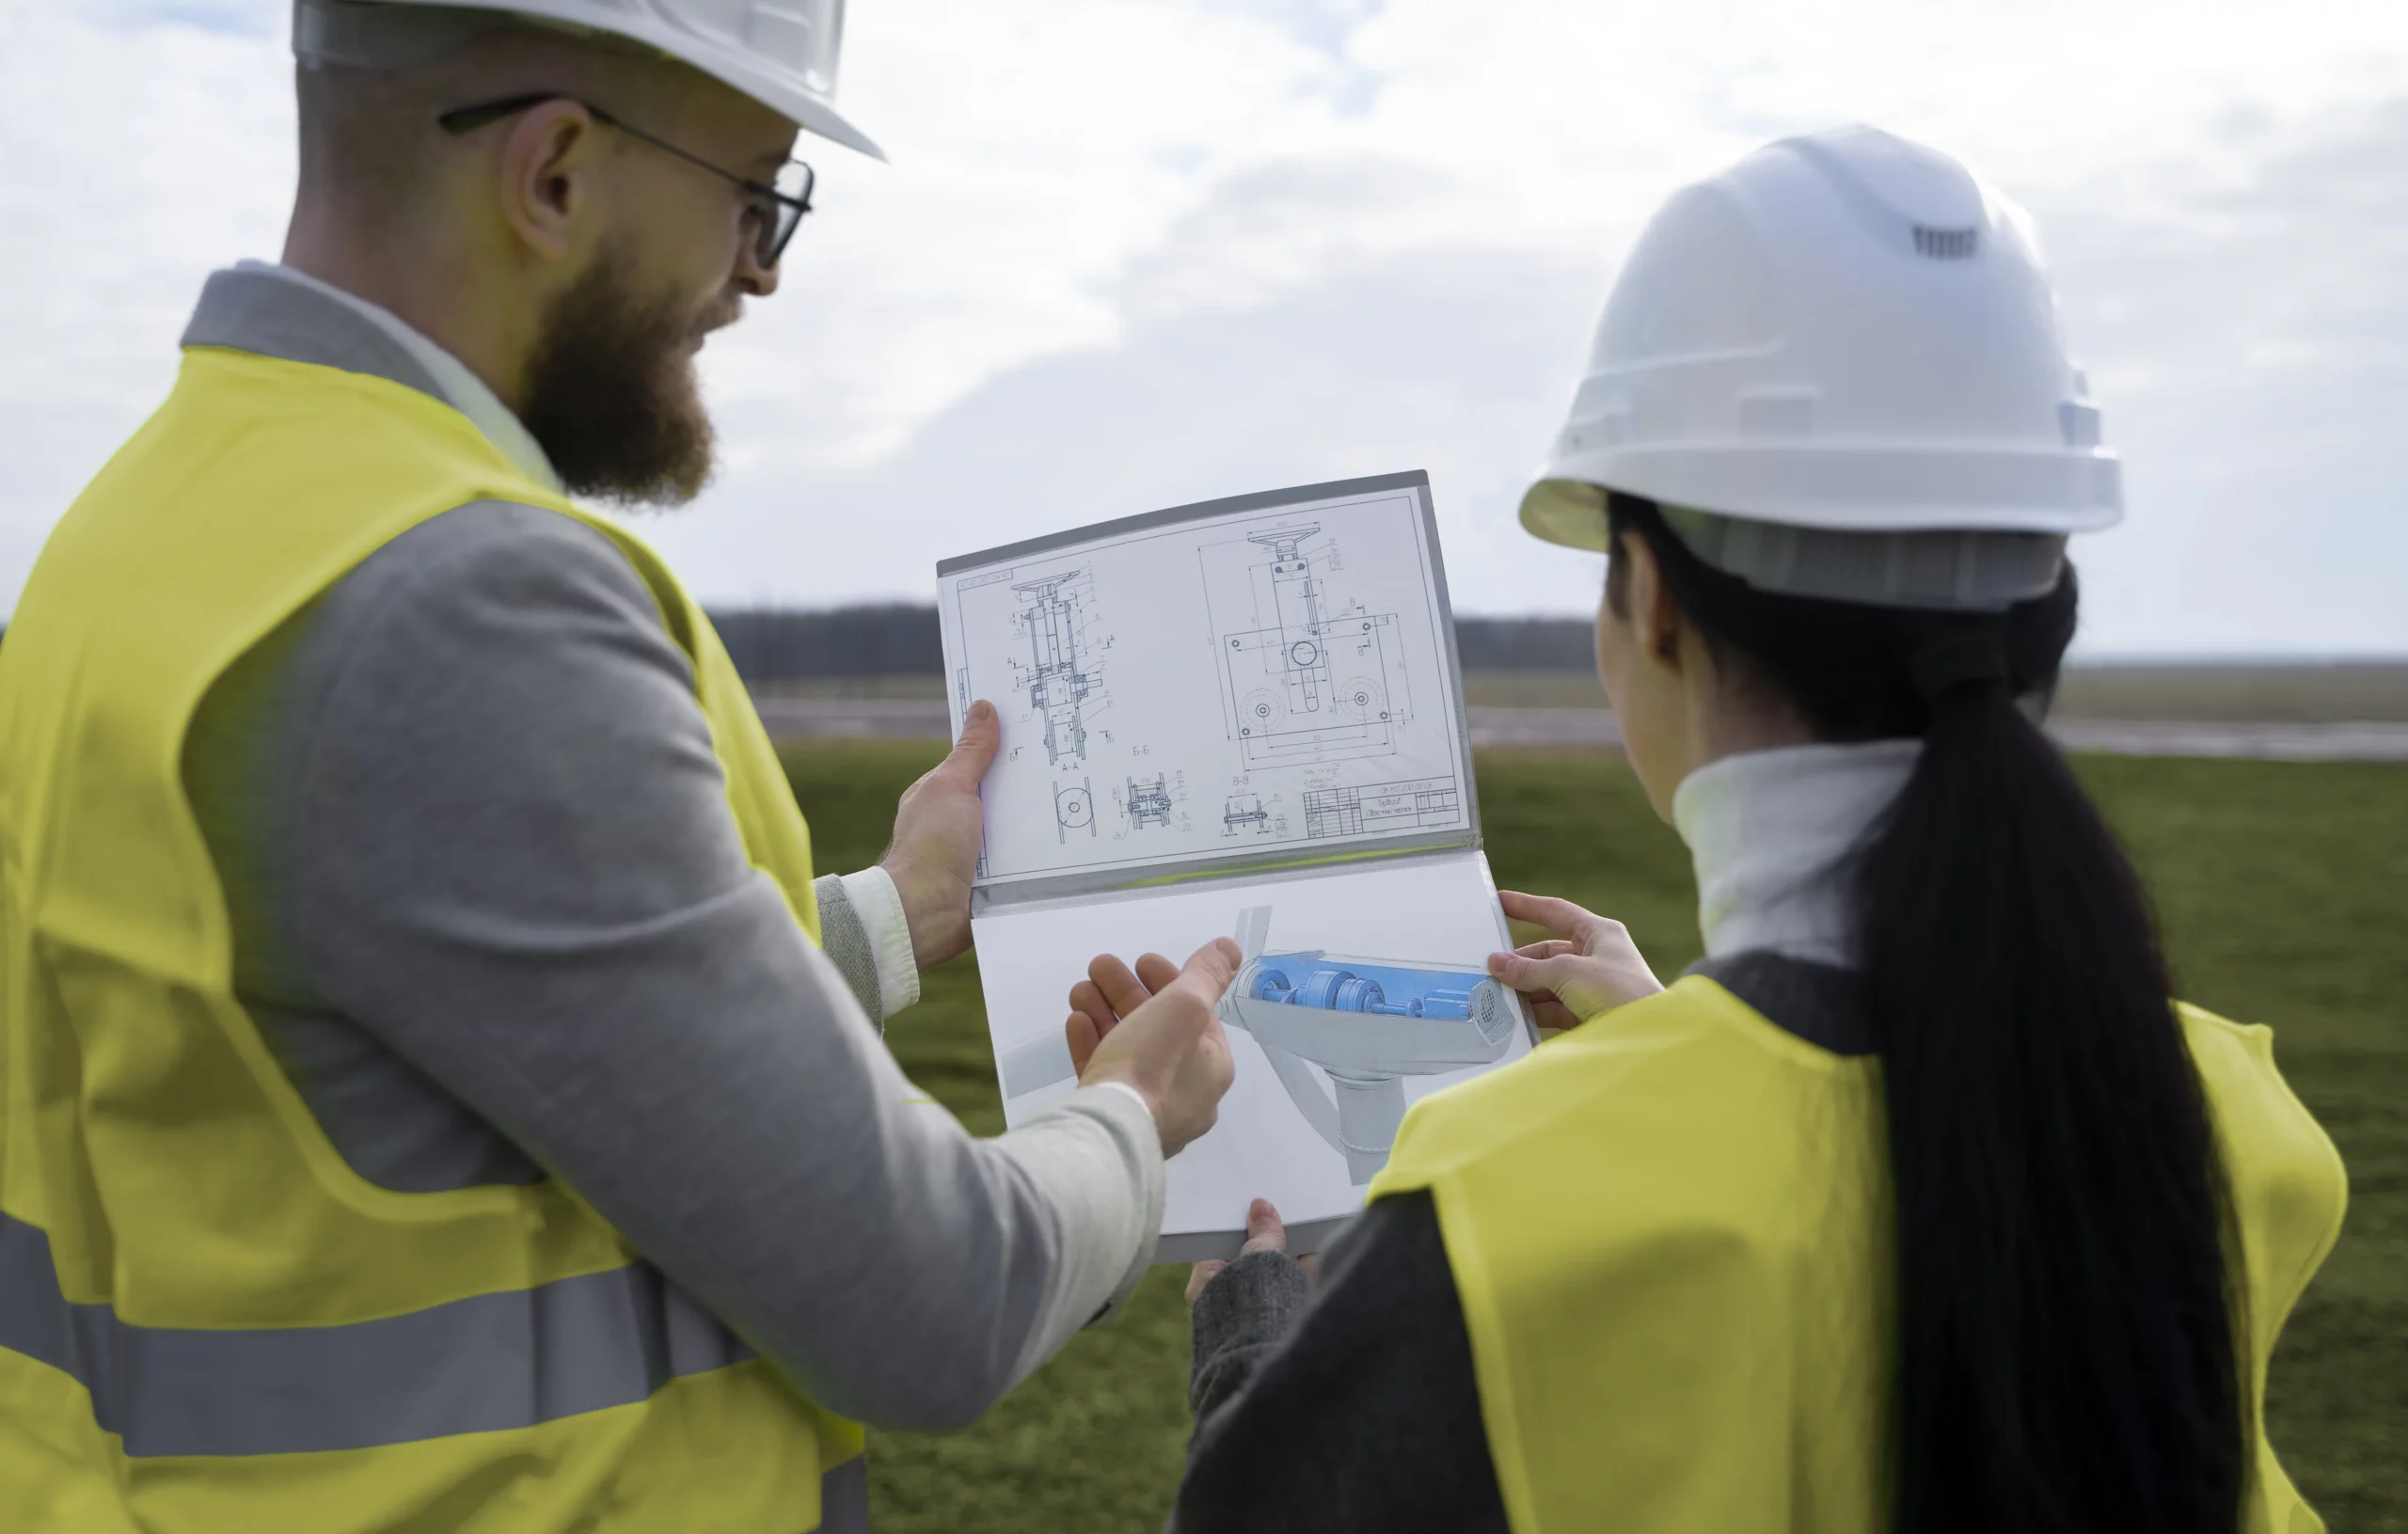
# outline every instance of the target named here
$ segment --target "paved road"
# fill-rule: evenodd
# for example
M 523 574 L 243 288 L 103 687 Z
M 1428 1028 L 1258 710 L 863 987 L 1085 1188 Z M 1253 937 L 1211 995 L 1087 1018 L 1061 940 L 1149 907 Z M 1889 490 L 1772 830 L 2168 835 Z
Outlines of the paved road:
M 947 707 L 943 701 L 870 699 L 769 697 L 754 699 L 762 718 L 772 738 L 890 737 L 945 739 L 951 733 Z
M 2299 761 L 2345 760 L 2408 763 L 2408 723 L 2302 724 L 2066 720 L 2052 724 L 2052 733 L 2070 749 L 2143 756 L 2242 757 Z M 779 738 L 883 737 L 942 739 L 950 732 L 945 705 L 930 701 L 786 697 L 761 700 L 759 707 L 771 734 Z M 1612 715 L 1604 711 L 1571 708 L 1472 707 L 1469 711 L 1472 737 L 1477 746 L 1606 747 L 1621 741 Z
M 2326 723 L 2256 723 L 2151 721 L 2127 722 L 2071 719 L 2052 724 L 2052 731 L 2068 749 L 2114 754 L 2154 756 L 2236 757 L 2298 761 L 2353 761 L 2408 763 L 2408 724 L 2394 722 Z

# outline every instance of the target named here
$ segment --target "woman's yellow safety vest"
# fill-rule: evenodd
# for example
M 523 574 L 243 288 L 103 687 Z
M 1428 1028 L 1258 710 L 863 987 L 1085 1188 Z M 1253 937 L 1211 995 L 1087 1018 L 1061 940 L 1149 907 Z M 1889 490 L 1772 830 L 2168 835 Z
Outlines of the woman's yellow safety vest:
M 1695 975 L 1547 1041 L 1526 1061 L 1424 1099 L 1411 1110 L 1372 1195 L 1431 1190 L 1469 1332 L 1484 1424 L 1511 1527 L 1520 1534 L 1615 1530 L 1750 1534 L 1877 1530 L 1887 1524 L 1884 1426 L 1893 1362 L 1892 1214 L 1878 1061 L 1835 1055 L 1782 1031 L 1709 978 Z M 2338 1233 L 2347 1188 L 2337 1154 L 2274 1070 L 2270 1034 L 2184 1006 L 2180 1013 L 2217 1118 L 2246 1260 L 2255 1417 L 2260 1417 L 2267 1361 L 2283 1321 Z M 2323 1527 L 2288 1480 L 2260 1430 L 2245 1525 L 2252 1534 L 2300 1534 Z
M 226 899 L 181 781 L 180 755 L 196 707 L 229 665 L 391 538 L 447 509 L 485 498 L 533 504 L 590 522 L 623 549 L 689 657 L 744 846 L 816 941 L 808 833 L 758 719 L 710 625 L 654 554 L 527 479 L 461 415 L 425 394 L 373 377 L 233 351 L 193 348 L 169 399 L 78 498 L 46 544 L 0 652 L 0 1527 L 185 1532 L 800 1530 L 818 1526 L 822 1473 L 861 1454 L 861 1430 L 822 1411 L 651 1269 L 600 1216 L 560 1182 L 400 1194 L 365 1182 L 333 1148 L 234 995 Z

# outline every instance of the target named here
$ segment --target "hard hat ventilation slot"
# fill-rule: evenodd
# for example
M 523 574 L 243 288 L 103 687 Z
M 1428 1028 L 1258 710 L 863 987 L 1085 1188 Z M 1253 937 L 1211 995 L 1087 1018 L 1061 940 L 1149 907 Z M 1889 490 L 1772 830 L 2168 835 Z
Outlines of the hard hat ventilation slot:
M 1975 256 L 1978 245 L 1978 229 L 1939 229 L 1917 225 L 1911 229 L 1915 249 L 1919 256 L 1938 260 L 1962 260 Z
M 2101 417 L 2098 407 L 2085 402 L 2076 400 L 2060 402 L 2058 408 L 2062 438 L 2068 448 L 2097 448 L 2101 440 Z

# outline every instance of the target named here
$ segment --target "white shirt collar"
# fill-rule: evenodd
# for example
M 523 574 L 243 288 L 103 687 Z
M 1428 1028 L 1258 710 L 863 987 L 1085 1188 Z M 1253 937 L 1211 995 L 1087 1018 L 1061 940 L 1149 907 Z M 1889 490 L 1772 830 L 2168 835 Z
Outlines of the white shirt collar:
M 1691 772 L 1677 788 L 1672 806 L 1674 825 L 1691 850 L 1699 890 L 1701 927 L 1709 957 L 1766 949 L 1793 957 L 1853 969 L 1859 961 L 1854 909 L 1845 865 L 1910 777 L 1923 746 L 1917 739 L 1842 745 L 1819 744 L 1730 755 Z
M 478 376 L 452 354 L 386 308 L 305 273 L 284 265 L 246 260 L 237 262 L 237 268 L 296 283 L 347 306 L 375 324 L 413 357 L 436 381 L 446 402 L 463 414 L 526 475 L 558 494 L 565 490 L 547 454 L 518 419 Z

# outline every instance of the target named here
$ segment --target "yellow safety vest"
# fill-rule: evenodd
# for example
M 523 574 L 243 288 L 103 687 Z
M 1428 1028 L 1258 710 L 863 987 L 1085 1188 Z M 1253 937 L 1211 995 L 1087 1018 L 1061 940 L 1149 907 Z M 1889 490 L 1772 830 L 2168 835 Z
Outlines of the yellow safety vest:
M 0 653 L 0 1528 L 94 1531 L 765 1531 L 817 1527 L 822 1473 L 861 1454 L 861 1430 L 820 1410 L 648 1266 L 600 1216 L 560 1181 L 403 1194 L 365 1182 L 333 1148 L 233 993 L 226 900 L 180 776 L 180 753 L 196 706 L 230 664 L 397 534 L 450 508 L 484 498 L 535 504 L 590 523 L 613 540 L 652 590 L 669 631 L 689 656 L 744 846 L 816 941 L 808 833 L 761 725 L 711 627 L 654 554 L 526 478 L 458 412 L 418 391 L 370 376 L 226 350 L 191 349 L 172 395 L 81 496 L 47 542 Z
M 1524 1062 L 1420 1101 L 1409 1114 L 1372 1195 L 1431 1190 L 1472 1344 L 1483 1420 L 1511 1526 L 1519 1534 L 1579 1534 L 1599 1529 L 1738 1534 L 1879 1529 L 1888 1518 L 1881 1449 L 1893 1355 L 1890 1190 L 1878 1062 L 1832 1054 L 1782 1031 L 1712 980 L 1696 975 L 1548 1041 Z M 2337 1154 L 2274 1070 L 2268 1033 L 2184 1006 L 2180 1013 L 2218 1122 L 2245 1255 L 2256 1415 L 2260 1415 L 2267 1360 L 2283 1321 L 2338 1233 L 2347 1187 Z M 2259 1431 L 2245 1526 L 2255 1534 L 2321 1530 Z

